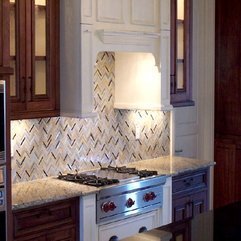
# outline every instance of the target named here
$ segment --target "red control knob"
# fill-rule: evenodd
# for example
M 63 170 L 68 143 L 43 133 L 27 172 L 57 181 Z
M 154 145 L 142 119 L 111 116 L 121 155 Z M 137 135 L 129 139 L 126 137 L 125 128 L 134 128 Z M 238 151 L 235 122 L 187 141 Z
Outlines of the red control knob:
M 107 213 L 107 212 L 112 211 L 116 208 L 116 206 L 114 202 L 110 201 L 111 202 L 106 202 L 101 205 L 101 210 Z
M 151 199 L 150 193 L 146 193 L 143 198 L 145 202 L 149 202 Z
M 109 207 L 109 203 L 107 202 L 103 203 L 101 206 L 101 210 L 107 213 L 110 209 Z
M 116 207 L 115 203 L 113 202 L 109 202 L 109 207 L 110 211 L 113 211 Z
M 153 192 L 149 192 L 151 193 L 146 193 L 143 198 L 145 202 L 148 202 L 155 199 L 157 197 L 155 193 Z
M 157 197 L 155 193 L 153 192 L 150 193 L 151 200 L 153 200 Z
M 132 207 L 135 203 L 135 201 L 130 198 L 126 201 L 126 207 L 128 208 Z

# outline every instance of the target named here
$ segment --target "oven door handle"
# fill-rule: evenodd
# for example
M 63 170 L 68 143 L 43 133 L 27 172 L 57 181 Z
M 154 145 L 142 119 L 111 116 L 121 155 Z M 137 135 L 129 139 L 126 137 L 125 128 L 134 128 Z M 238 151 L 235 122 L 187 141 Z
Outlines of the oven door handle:
M 113 236 L 108 240 L 111 241 L 119 241 L 119 238 L 117 236 Z

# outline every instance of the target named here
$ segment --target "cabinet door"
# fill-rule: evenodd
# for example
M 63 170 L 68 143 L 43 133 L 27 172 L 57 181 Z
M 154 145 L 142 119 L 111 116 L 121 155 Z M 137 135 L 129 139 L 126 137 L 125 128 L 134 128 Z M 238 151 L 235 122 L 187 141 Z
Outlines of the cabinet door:
M 76 234 L 76 232 L 74 228 L 67 228 L 69 229 L 57 230 L 55 231 L 47 235 L 47 236 L 46 240 L 49 241 L 74 241 L 78 240 L 76 238 L 75 232 Z
M 190 224 L 190 220 L 185 221 L 187 222 L 182 222 L 173 226 L 172 225 L 171 231 L 173 236 L 171 240 L 174 241 L 191 241 L 191 233 Z
M 175 198 L 173 201 L 173 222 L 176 222 L 184 220 L 189 217 L 190 217 L 190 210 L 189 206 L 188 197 L 185 196 L 180 198 Z
M 191 206 L 192 212 L 191 210 L 192 216 L 193 217 L 204 212 L 205 210 L 206 212 L 208 208 L 207 197 L 207 191 L 202 191 L 204 192 L 199 192 L 195 194 L 194 193 L 191 197 L 192 202 Z
M 215 140 L 215 157 L 216 165 L 214 169 L 214 207 L 217 208 L 231 203 L 235 201 L 235 189 L 236 185 L 235 176 L 236 169 L 235 165 L 236 159 L 236 146 L 232 141 L 224 140 Z
M 124 0 L 114 0 L 116 1 L 110 0 L 98 0 L 97 3 L 97 22 L 101 22 L 118 23 L 124 23 Z
M 131 23 L 137 25 L 152 26 L 154 27 L 159 25 L 160 21 L 160 16 L 159 11 L 160 7 L 159 5 L 160 1 L 154 0 L 131 0 Z
M 186 157 L 195 158 L 197 157 L 198 149 L 198 133 L 197 112 L 197 107 L 195 106 L 190 106 L 188 107 L 183 107 L 175 108 L 173 114 L 174 138 L 173 145 L 174 155 Z
M 58 23 L 59 7 L 58 0 L 28 0 L 24 1 L 16 0 L 10 0 L 11 7 L 10 22 L 10 47 L 11 65 L 15 71 L 15 75 L 11 77 L 10 86 L 10 91 L 12 99 L 12 117 L 16 119 L 19 118 L 30 118 L 56 115 L 58 108 L 58 95 L 59 90 L 58 83 L 58 51 L 59 46 Z
M 196 215 L 202 213 L 208 209 L 207 194 L 207 190 L 203 191 L 178 198 L 173 199 L 173 221 L 175 222 L 182 221 L 189 218 L 193 218 Z
M 31 239 L 26 239 L 26 241 L 46 241 L 46 237 L 44 236 L 39 236 L 41 237 L 29 238 Z M 20 238 L 19 241 L 21 240 Z M 16 241 L 18 241 L 17 239 Z
M 192 30 L 191 32 L 192 20 L 191 18 L 192 14 L 192 0 L 171 0 L 171 63 L 171 101 L 174 106 L 183 106 L 192 105 L 195 103 L 192 101 L 191 68 L 191 58 L 192 46 L 191 42 Z
M 3 66 L 8 66 L 9 64 L 9 23 L 9 8 L 8 1 L 6 0 L 1 0 L 0 3 L 0 67 Z

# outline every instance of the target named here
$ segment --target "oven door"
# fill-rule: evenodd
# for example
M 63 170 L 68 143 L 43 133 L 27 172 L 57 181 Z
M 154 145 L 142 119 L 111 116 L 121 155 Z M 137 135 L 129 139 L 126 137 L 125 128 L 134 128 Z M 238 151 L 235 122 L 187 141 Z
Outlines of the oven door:
M 6 162 L 5 149 L 6 143 L 6 128 L 5 130 L 6 122 L 6 102 L 5 95 L 6 91 L 5 86 L 5 81 L 1 80 L 0 81 L 0 165 L 5 164 Z

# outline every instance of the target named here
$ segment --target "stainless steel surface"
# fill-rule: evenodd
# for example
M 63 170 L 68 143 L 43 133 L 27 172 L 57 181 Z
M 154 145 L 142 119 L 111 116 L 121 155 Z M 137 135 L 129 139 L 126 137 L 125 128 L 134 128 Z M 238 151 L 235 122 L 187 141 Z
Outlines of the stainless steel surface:
M 136 180 L 140 178 L 136 175 L 134 175 L 127 173 L 118 173 L 113 170 L 104 170 L 98 169 L 93 171 L 85 172 L 85 174 L 92 175 L 96 175 L 97 177 L 113 179 L 118 179 L 120 183 L 121 182 L 127 182 L 132 180 Z
M 131 215 L 153 210 L 162 207 L 163 199 L 163 186 L 166 180 L 166 176 L 157 176 L 143 179 L 135 179 L 129 182 L 125 183 L 121 185 L 109 186 L 111 187 L 101 189 L 97 196 L 97 223 L 108 221 L 112 221 L 117 220 L 128 217 Z

